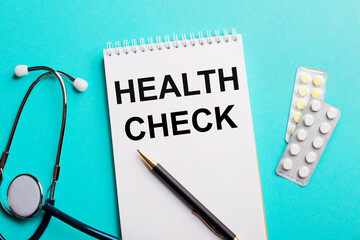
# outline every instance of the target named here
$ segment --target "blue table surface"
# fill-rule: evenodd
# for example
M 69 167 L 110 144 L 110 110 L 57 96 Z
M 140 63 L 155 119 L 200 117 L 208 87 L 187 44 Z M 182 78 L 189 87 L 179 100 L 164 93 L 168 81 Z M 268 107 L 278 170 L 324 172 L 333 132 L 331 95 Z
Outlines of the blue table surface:
M 269 239 L 360 239 L 360 203 L 359 199 L 360 157 L 359 143 L 360 101 L 360 1 L 305 0 L 301 1 L 268 1 L 264 0 L 222 1 L 119 1 L 73 1 L 69 0 L 55 1 L 14 1 L 2 1 L 0 11 L 0 147 L 5 147 L 17 110 L 28 87 L 37 75 L 33 74 L 22 79 L 13 78 L 13 69 L 18 64 L 51 66 L 88 80 L 90 86 L 86 92 L 79 93 L 68 87 L 68 120 L 61 162 L 62 168 L 56 192 L 56 206 L 73 216 L 112 234 L 120 236 L 118 211 L 102 51 L 108 41 L 178 34 L 235 27 L 243 36 L 248 81 Z M 329 75 L 326 96 L 326 101 L 342 110 L 340 121 L 309 185 L 303 188 L 276 175 L 275 170 L 286 145 L 284 138 L 296 69 L 300 66 L 326 70 Z M 2 200 L 6 195 L 6 184 L 19 173 L 30 172 L 39 177 L 45 190 L 49 185 L 56 151 L 61 115 L 61 94 L 58 88 L 58 83 L 50 78 L 39 84 L 29 99 L 18 127 L 5 173 L 4 185 L 1 189 Z M 29 220 L 17 220 L 0 211 L 0 232 L 9 239 L 25 239 L 31 235 L 41 219 L 41 214 Z M 42 239 L 92 239 L 53 218 Z

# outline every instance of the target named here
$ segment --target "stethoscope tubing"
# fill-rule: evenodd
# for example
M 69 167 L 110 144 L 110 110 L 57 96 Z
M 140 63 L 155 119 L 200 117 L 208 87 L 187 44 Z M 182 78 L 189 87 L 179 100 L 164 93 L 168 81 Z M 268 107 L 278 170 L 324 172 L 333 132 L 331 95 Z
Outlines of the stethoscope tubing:
M 68 215 L 56 208 L 52 205 L 47 203 L 45 203 L 42 208 L 44 211 L 48 213 L 52 216 L 59 219 L 60 220 L 81 231 L 91 236 L 101 240 L 119 240 L 119 238 L 113 236 L 103 232 L 83 223 Z

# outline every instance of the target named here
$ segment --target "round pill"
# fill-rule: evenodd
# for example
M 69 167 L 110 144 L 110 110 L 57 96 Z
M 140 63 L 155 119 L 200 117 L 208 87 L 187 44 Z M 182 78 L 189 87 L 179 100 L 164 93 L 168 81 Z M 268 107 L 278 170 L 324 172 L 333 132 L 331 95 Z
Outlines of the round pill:
M 321 76 L 316 76 L 314 77 L 312 82 L 314 86 L 320 86 L 321 85 L 323 80 Z
M 297 133 L 297 139 L 300 141 L 302 141 L 306 139 L 307 137 L 307 133 L 304 129 L 300 129 Z
M 295 126 L 290 130 L 291 134 L 293 134 L 296 128 L 296 126 Z
M 313 152 L 309 152 L 306 156 L 305 158 L 307 163 L 311 164 L 312 163 L 316 160 L 316 154 Z
M 299 171 L 299 176 L 303 178 L 307 177 L 309 174 L 309 168 L 305 166 L 303 166 Z
M 323 134 L 327 134 L 329 132 L 331 128 L 330 124 L 329 124 L 325 122 L 321 124 L 320 127 L 320 132 Z
M 311 105 L 311 110 L 315 112 L 319 111 L 321 107 L 321 105 L 320 101 L 316 100 L 312 102 Z
M 300 110 L 303 110 L 304 109 L 306 104 L 305 103 L 303 100 L 298 100 L 296 103 L 296 108 Z
M 293 164 L 291 159 L 287 158 L 283 161 L 282 165 L 285 170 L 290 170 L 292 168 Z
M 306 127 L 307 125 L 308 127 L 312 125 L 314 122 L 314 117 L 310 115 L 306 115 L 304 119 L 304 123 Z
M 311 92 L 311 96 L 315 98 L 319 98 L 321 94 L 320 90 L 318 89 L 313 89 Z
M 297 123 L 298 123 L 301 117 L 301 114 L 299 113 L 295 113 L 297 114 L 294 114 L 293 120 Z
M 299 145 L 295 144 L 293 144 L 292 146 L 291 144 L 290 150 L 290 154 L 294 156 L 298 154 L 299 154 L 300 150 L 300 149 Z
M 307 88 L 303 87 L 302 87 L 298 89 L 298 95 L 302 97 L 306 96 L 308 93 L 308 92 Z
M 310 79 L 310 76 L 307 74 L 302 74 L 300 78 L 300 82 L 304 84 L 308 83 Z
M 337 112 L 336 109 L 332 108 L 327 111 L 327 115 L 328 119 L 332 120 L 333 119 L 337 116 Z
M 313 144 L 312 142 L 314 148 L 318 149 L 322 147 L 323 145 L 323 139 L 320 137 L 316 137 L 313 142 Z

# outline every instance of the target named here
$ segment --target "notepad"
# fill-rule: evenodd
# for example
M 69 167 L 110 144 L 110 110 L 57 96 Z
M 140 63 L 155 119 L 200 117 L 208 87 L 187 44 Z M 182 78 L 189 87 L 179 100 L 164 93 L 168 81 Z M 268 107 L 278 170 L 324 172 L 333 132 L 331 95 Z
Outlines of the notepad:
M 206 36 L 185 36 L 162 39 L 158 36 L 154 42 L 150 37 L 146 44 L 142 38 L 137 46 L 136 41 L 113 44 L 108 42 L 107 48 L 103 50 L 104 58 L 116 180 L 122 237 L 125 240 L 147 239 L 152 240 L 219 239 L 184 203 L 153 175 L 140 159 L 136 150 L 140 149 L 160 162 L 174 177 L 242 240 L 260 240 L 267 239 L 264 211 L 246 74 L 242 40 L 242 36 L 234 31 L 229 35 L 226 30 L 221 36 L 216 30 L 214 37 L 209 31 Z

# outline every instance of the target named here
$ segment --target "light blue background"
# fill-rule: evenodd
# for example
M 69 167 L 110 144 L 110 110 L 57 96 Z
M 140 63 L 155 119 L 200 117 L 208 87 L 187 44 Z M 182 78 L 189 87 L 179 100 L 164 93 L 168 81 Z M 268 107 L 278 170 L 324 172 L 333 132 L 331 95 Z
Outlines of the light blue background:
M 360 239 L 360 203 L 359 199 L 360 157 L 359 143 L 360 94 L 360 1 L 337 0 L 270 1 L 262 0 L 214 1 L 113 1 L 66 0 L 58 1 L 13 1 L 2 1 L 0 12 L 0 147 L 4 149 L 19 105 L 28 87 L 37 75 L 33 74 L 23 79 L 13 79 L 13 69 L 17 64 L 36 65 L 47 65 L 88 80 L 90 88 L 83 94 L 75 92 L 68 85 L 68 120 L 61 163 L 62 168 L 56 192 L 56 206 L 73 216 L 112 234 L 120 235 L 107 102 L 102 51 L 108 41 L 169 35 L 235 27 L 243 36 L 247 72 L 264 200 L 269 239 Z M 296 68 L 302 66 L 326 70 L 329 75 L 326 98 L 327 102 L 341 109 L 342 117 L 309 185 L 303 188 L 275 175 L 275 169 L 286 145 L 284 138 Z M 21 120 L 14 140 L 5 174 L 7 183 L 17 174 L 24 172 L 35 173 L 47 189 L 50 180 L 57 144 L 61 112 L 61 95 L 56 81 L 49 79 L 41 83 L 30 98 Z M 9 239 L 24 239 L 30 236 L 41 219 L 39 215 L 33 219 L 25 221 L 16 220 L 0 212 L 0 232 Z M 53 218 L 42 239 L 89 239 L 85 235 Z M 2 196 L 6 192 L 5 184 L 1 189 Z

